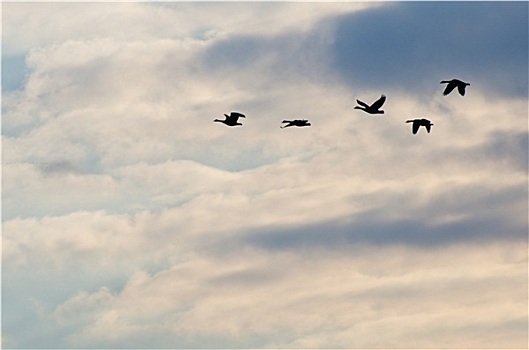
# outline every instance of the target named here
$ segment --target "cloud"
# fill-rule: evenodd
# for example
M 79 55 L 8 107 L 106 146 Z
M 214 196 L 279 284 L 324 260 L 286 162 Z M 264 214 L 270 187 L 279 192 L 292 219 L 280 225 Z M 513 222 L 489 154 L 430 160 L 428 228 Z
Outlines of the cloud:
M 190 347 L 199 346 L 244 347 L 255 343 L 262 347 L 373 347 L 388 343 L 425 348 L 442 342 L 448 346 L 463 344 L 468 347 L 482 347 L 486 345 L 510 346 L 517 345 L 503 337 L 509 334 L 523 334 L 524 287 L 520 279 L 526 271 L 523 248 L 500 244 L 485 244 L 479 246 L 457 245 L 444 249 L 421 251 L 405 248 L 374 249 L 358 246 L 346 252 L 290 254 L 281 253 L 265 254 L 261 251 L 245 250 L 218 258 L 204 255 L 154 274 L 140 273 L 134 274 L 120 292 L 112 293 L 105 289 L 76 294 L 55 309 L 53 315 L 63 324 L 82 323 L 67 335 L 65 346 L 116 347 Z M 488 328 L 487 336 L 467 336 L 475 329 Z M 270 277 L 262 279 L 250 279 L 243 277 L 256 275 Z M 387 331 L 385 342 L 376 335 Z M 472 305 L 486 305 L 477 311 Z M 483 291 L 478 295 L 472 292 L 477 289 Z
M 344 82 L 350 86 L 372 89 L 376 88 L 405 89 L 415 92 L 434 90 L 438 81 L 455 77 L 471 82 L 471 87 L 480 86 L 495 95 L 527 96 L 527 4 L 521 3 L 514 4 L 490 3 L 484 5 L 476 3 L 393 3 L 387 6 L 344 15 L 341 20 L 335 22 L 335 41 L 332 47 L 333 65 L 337 75 L 343 77 Z M 482 26 L 484 20 L 488 25 Z
M 47 174 L 68 173 L 75 173 L 79 171 L 79 169 L 73 164 L 67 161 L 58 161 L 60 162 L 48 163 L 40 164 L 40 169 L 43 173 Z
M 526 69 L 526 54 L 518 49 L 519 35 L 527 35 L 517 10 L 526 4 L 326 4 L 93 4 L 10 4 L 6 8 L 6 46 L 11 54 L 25 55 L 28 75 L 22 90 L 3 92 L 3 330 L 12 347 L 98 348 L 127 347 L 304 347 L 456 347 L 516 347 L 526 338 L 527 168 L 527 97 L 513 68 Z M 472 84 L 466 96 L 443 96 L 437 75 L 467 74 Z M 387 89 L 386 115 L 373 117 L 354 109 L 355 98 L 374 99 Z M 232 129 L 212 121 L 233 109 L 247 114 L 242 127 Z M 405 119 L 427 117 L 435 123 L 431 133 L 413 135 Z M 280 121 L 289 118 L 310 119 L 311 128 L 281 130 Z M 453 62 L 438 49 L 446 42 L 444 50 L 456 50 L 462 64 L 451 71 Z M 19 43 L 13 38 L 29 12 L 32 18 Z M 508 67 L 496 87 L 488 84 L 501 66 Z M 373 75 L 370 64 L 383 63 L 385 71 Z M 478 62 L 489 68 L 487 78 L 477 73 Z M 501 42 L 503 51 L 484 50 L 475 52 Z M 372 50 L 348 50 L 368 43 Z M 479 20 L 480 35 L 469 25 Z M 484 27 L 482 18 L 489 18 L 491 29 Z M 435 31 L 424 23 L 432 23 L 442 30 Z M 508 78 L 516 83 L 504 89 Z M 371 46 L 380 39 L 387 45 Z

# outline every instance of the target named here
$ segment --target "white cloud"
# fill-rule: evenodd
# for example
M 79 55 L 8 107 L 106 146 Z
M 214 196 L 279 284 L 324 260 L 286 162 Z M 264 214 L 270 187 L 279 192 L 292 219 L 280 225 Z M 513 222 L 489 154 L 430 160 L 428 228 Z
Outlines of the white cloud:
M 52 3 L 5 3 L 4 10 L 10 16 L 4 16 L 3 33 L 5 47 L 4 53 L 12 55 L 27 51 L 36 47 L 42 47 L 71 40 L 88 40 L 98 38 L 114 38 L 121 41 L 136 40 L 149 40 L 155 38 L 169 38 L 173 39 L 188 38 L 207 39 L 213 37 L 225 37 L 242 32 L 251 35 L 260 34 L 271 35 L 288 31 L 308 30 L 320 19 L 333 14 L 356 11 L 369 7 L 375 7 L 381 5 L 366 3 L 315 3 L 311 4 L 295 3 L 222 3 L 216 4 L 188 3 L 99 3 L 95 4 L 69 3 L 56 4 Z
M 465 96 L 441 96 L 443 86 L 436 81 L 418 97 L 407 86 L 380 91 L 342 83 L 332 72 L 325 50 L 332 47 L 332 17 L 369 6 L 361 3 L 279 4 L 31 4 L 6 5 L 5 39 L 8 53 L 26 52 L 30 73 L 24 90 L 5 93 L 3 109 L 3 234 L 5 334 L 16 346 L 85 347 L 394 347 L 438 347 L 517 346 L 526 333 L 526 247 L 523 235 L 527 227 L 527 98 L 502 96 L 491 98 L 490 91 L 473 82 Z M 355 99 L 374 100 L 383 92 L 388 96 L 384 116 L 371 116 L 354 109 Z M 241 127 L 229 128 L 212 120 L 235 109 L 248 115 Z M 407 119 L 425 116 L 435 123 L 431 133 L 412 134 Z M 310 119 L 311 128 L 278 129 L 282 119 Z M 19 41 L 14 40 L 29 12 L 31 19 Z M 16 328 L 17 317 L 28 322 L 24 332 Z
M 57 307 L 54 311 L 53 316 L 60 325 L 71 325 L 72 322 L 77 324 L 85 322 L 90 322 L 95 315 L 105 309 L 114 297 L 108 288 L 103 287 L 97 292 L 90 294 L 85 292 L 81 292 L 68 300 L 63 304 Z
M 449 347 L 464 344 L 469 347 L 510 346 L 514 344 L 503 338 L 502 323 L 513 322 L 511 331 L 520 332 L 523 325 L 523 286 L 513 281 L 521 281 L 526 270 L 523 249 L 508 245 L 495 244 L 476 247 L 453 246 L 448 249 L 421 251 L 400 248 L 376 249 L 369 248 L 355 249 L 344 254 L 332 252 L 315 252 L 299 254 L 266 254 L 251 249 L 218 259 L 202 256 L 154 275 L 140 274 L 133 276 L 121 292 L 112 296 L 104 289 L 89 295 L 80 293 L 56 308 L 55 314 L 72 318 L 68 322 L 75 322 L 85 315 L 79 308 L 92 314 L 103 303 L 105 310 L 92 317 L 70 336 L 71 344 L 93 346 L 99 344 L 122 345 L 186 347 L 201 344 L 212 346 L 208 341 L 220 341 L 220 346 L 246 346 L 252 337 L 265 347 L 362 347 L 387 346 L 391 344 L 409 347 L 431 347 L 442 343 Z M 488 335 L 468 337 L 461 329 L 484 327 L 490 327 Z M 475 294 L 477 288 L 483 292 Z

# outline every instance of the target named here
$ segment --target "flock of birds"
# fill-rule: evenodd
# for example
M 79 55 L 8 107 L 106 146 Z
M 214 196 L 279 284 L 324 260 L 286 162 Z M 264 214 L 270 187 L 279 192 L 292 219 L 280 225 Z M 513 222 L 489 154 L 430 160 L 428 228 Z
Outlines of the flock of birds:
M 381 94 L 381 97 L 370 105 L 357 99 L 358 106 L 354 107 L 354 109 L 358 109 L 370 114 L 384 114 L 384 111 L 380 109 L 386 101 L 386 96 Z M 466 87 L 470 84 L 457 79 L 453 79 L 448 81 L 441 81 L 441 84 L 447 84 L 447 85 L 443 93 L 445 96 L 451 93 L 456 87 L 461 96 L 464 96 Z M 214 119 L 214 122 L 220 122 L 230 126 L 234 126 L 243 125 L 238 120 L 241 118 L 246 118 L 246 115 L 236 112 L 231 112 L 230 115 L 224 114 L 225 118 L 224 120 Z M 428 119 L 420 118 L 422 119 L 417 119 L 407 120 L 406 123 L 412 123 L 412 133 L 416 134 L 421 126 L 423 126 L 429 134 L 431 129 L 434 124 Z M 307 120 L 300 120 L 283 120 L 281 128 L 285 128 L 293 126 L 300 127 L 310 126 L 312 124 Z

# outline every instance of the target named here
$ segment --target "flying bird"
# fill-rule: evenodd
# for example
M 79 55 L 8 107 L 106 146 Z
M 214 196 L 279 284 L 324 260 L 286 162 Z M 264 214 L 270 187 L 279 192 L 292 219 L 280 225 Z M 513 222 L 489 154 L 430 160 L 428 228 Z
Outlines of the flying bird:
M 384 114 L 384 111 L 380 109 L 384 103 L 386 99 L 386 95 L 381 95 L 381 97 L 371 105 L 367 105 L 367 104 L 357 99 L 356 101 L 361 106 L 357 106 L 353 109 L 359 109 L 364 111 L 370 114 Z
M 291 121 L 287 120 L 283 120 L 282 123 L 288 123 L 288 124 L 284 126 L 280 126 L 280 128 L 284 128 L 292 126 L 302 127 L 307 126 L 311 126 L 311 123 L 307 120 L 293 120 Z
M 441 81 L 441 84 L 447 84 L 447 85 L 443 93 L 445 96 L 449 94 L 457 87 L 458 91 L 461 96 L 465 96 L 465 90 L 466 86 L 470 85 L 470 84 L 457 79 L 453 79 L 449 81 Z
M 419 130 L 420 126 L 424 126 L 429 134 L 431 129 L 431 128 L 434 124 L 430 123 L 432 122 L 426 119 L 414 119 L 412 120 L 407 120 L 406 123 L 413 123 L 412 128 L 412 130 L 413 134 L 417 134 L 418 130 Z
M 225 118 L 225 120 L 215 119 L 214 122 L 220 122 L 225 124 L 229 126 L 233 126 L 242 125 L 242 123 L 239 123 L 238 120 L 240 118 L 246 118 L 245 115 L 242 114 L 237 112 L 231 112 L 230 115 L 224 114 Z

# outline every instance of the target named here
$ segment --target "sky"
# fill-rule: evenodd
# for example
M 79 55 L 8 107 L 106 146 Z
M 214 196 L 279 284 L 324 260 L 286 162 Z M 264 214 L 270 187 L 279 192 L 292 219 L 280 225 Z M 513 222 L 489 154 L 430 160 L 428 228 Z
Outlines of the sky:
M 527 348 L 528 336 L 528 2 L 207 2 L 40 3 L 4 2 L 2 6 L 2 345 L 4 349 L 319 348 Z M 357 99 L 370 103 L 385 95 L 384 114 L 370 115 L 355 108 Z M 463 97 L 455 91 L 443 97 L 444 81 L 455 78 L 471 83 Z M 231 127 L 212 121 L 234 111 L 246 114 L 241 126 Z M 429 134 L 423 127 L 415 136 L 407 119 L 426 118 L 434 124 Z M 308 119 L 311 127 L 279 129 L 284 119 Z

